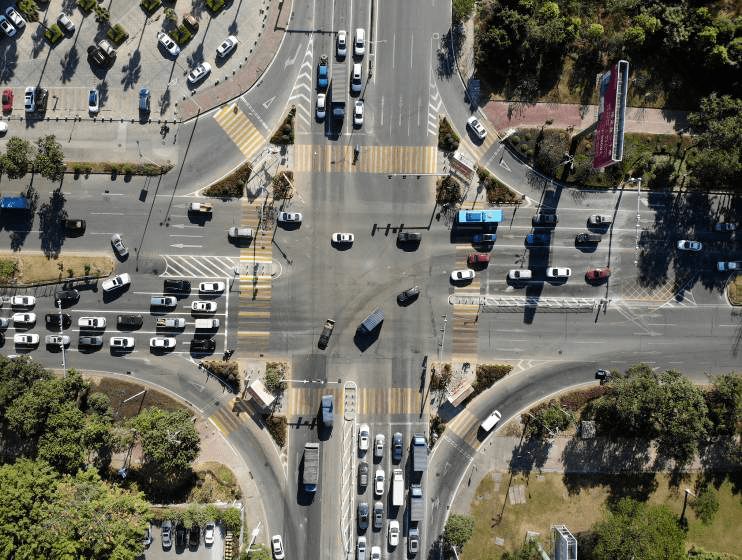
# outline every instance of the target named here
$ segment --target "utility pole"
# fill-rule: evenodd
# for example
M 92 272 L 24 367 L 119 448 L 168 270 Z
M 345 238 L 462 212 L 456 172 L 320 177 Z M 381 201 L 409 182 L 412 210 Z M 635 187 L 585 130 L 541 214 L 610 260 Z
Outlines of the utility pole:
M 697 497 L 690 489 L 686 488 L 685 487 L 684 503 L 680 519 L 681 526 L 682 524 L 684 519 L 688 498 L 688 494 L 695 496 L 693 497 Z

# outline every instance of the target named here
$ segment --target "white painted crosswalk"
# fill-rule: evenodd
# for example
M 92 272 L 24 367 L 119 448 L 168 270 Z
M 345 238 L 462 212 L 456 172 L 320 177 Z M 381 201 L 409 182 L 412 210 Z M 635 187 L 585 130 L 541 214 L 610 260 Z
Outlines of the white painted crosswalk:
M 161 276 L 176 278 L 180 277 L 185 278 L 222 278 L 235 276 L 235 267 L 239 267 L 240 257 L 220 256 L 186 255 L 162 255 L 165 262 L 165 268 Z

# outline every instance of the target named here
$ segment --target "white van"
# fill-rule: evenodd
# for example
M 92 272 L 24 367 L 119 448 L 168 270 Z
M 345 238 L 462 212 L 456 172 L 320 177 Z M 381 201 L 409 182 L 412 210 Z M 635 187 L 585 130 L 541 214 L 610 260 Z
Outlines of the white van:
M 219 328 L 219 320 L 214 318 L 215 319 L 195 319 L 195 329 L 215 329 Z
M 365 49 L 365 30 L 362 28 L 357 28 L 355 32 L 354 49 L 354 56 L 360 58 L 364 57 Z
M 481 429 L 488 433 L 494 426 L 499 422 L 501 418 L 501 414 L 498 410 L 494 410 L 481 424 Z

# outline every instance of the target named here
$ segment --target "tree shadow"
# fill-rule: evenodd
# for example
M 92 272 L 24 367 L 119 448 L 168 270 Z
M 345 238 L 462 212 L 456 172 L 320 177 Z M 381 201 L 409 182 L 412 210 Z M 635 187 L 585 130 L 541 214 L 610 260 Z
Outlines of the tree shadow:
M 3 61 L 2 67 L 0 70 L 0 82 L 5 83 L 11 80 L 15 76 L 15 72 L 18 65 L 18 53 L 17 44 L 14 42 L 10 42 L 5 44 L 0 52 L 2 53 L 0 57 Z
M 191 8 L 190 13 L 199 20 L 201 15 L 206 11 L 205 7 L 205 3 L 201 0 L 191 0 Z
M 198 65 L 204 61 L 204 50 L 203 43 L 200 43 L 187 58 L 187 63 L 190 68 L 192 68 Z
M 62 69 L 61 79 L 62 83 L 66 83 L 70 81 L 80 62 L 80 57 L 76 46 L 73 46 L 62 58 L 60 62 Z
M 522 441 L 518 447 L 513 448 L 510 463 L 510 469 L 513 474 L 530 474 L 534 469 L 541 470 L 545 464 L 548 457 L 548 453 L 552 446 L 552 441 L 548 439 L 531 438 Z
M 99 96 L 99 107 L 103 107 L 109 96 L 109 85 L 107 80 L 103 80 L 97 87 Z
M 160 115 L 164 114 L 170 106 L 171 102 L 172 93 L 170 89 L 166 89 L 160 97 L 158 103 L 160 110 Z
M 59 255 L 64 239 L 61 223 L 67 216 L 64 206 L 66 201 L 65 196 L 59 188 L 53 192 L 49 201 L 42 204 L 39 209 L 39 216 L 40 220 L 39 229 L 39 237 L 41 241 L 41 248 L 47 258 L 55 258 Z
M 131 55 L 127 64 L 122 67 L 123 75 L 121 81 L 124 90 L 133 88 L 140 78 L 142 69 L 141 64 L 141 54 L 138 48 Z
M 32 38 L 32 42 L 31 55 L 33 59 L 37 58 L 43 49 L 46 44 L 46 40 L 43 35 L 45 29 L 39 24 L 36 29 L 31 36 Z

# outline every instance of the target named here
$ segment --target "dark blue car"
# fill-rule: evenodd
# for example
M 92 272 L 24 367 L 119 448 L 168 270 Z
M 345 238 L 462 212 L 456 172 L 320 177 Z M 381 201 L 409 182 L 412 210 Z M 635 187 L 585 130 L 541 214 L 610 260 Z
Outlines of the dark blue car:
M 545 245 L 549 244 L 550 240 L 550 235 L 547 233 L 532 233 L 527 235 L 526 240 L 526 244 L 531 245 Z

